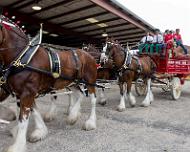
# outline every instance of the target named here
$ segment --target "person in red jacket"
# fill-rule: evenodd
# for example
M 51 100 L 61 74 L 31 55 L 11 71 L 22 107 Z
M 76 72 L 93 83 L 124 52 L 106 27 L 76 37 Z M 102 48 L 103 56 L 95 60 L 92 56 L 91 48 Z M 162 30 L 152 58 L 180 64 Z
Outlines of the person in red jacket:
M 182 38 L 180 33 L 180 29 L 176 29 L 176 33 L 173 35 L 174 41 L 176 41 L 177 46 L 179 46 L 183 49 L 185 54 L 187 54 L 187 48 L 185 48 L 184 44 L 183 46 Z
M 173 31 L 169 30 L 171 31 L 167 30 L 166 29 L 164 36 L 164 42 L 167 43 L 171 41 L 173 41 Z

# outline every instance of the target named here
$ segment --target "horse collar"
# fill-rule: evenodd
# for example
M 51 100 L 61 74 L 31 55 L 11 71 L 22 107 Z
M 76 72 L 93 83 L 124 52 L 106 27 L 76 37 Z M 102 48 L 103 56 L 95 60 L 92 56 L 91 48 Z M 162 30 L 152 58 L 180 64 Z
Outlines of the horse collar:
M 41 45 L 42 35 L 42 28 L 40 31 L 40 35 L 35 36 L 32 40 L 19 55 L 16 59 L 11 62 L 9 66 L 8 64 L 8 68 L 3 70 L 4 73 L 1 73 L 4 75 L 0 77 L 0 86 L 6 83 L 7 79 L 10 75 L 11 74 L 17 72 L 21 72 L 19 71 L 24 69 L 26 65 L 28 65 L 34 55 L 37 51 L 39 47 L 40 43 Z M 33 45 L 36 44 L 38 45 Z
M 120 69 L 118 70 L 119 72 L 125 70 L 129 69 L 129 67 L 131 63 L 132 59 L 132 55 L 128 52 L 125 52 L 125 58 L 123 63 Z

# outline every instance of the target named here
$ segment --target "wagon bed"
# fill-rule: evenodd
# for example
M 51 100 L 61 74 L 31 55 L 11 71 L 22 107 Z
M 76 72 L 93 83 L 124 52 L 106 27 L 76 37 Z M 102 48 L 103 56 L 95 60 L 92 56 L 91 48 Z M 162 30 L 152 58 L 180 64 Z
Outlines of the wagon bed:
M 171 91 L 172 98 L 176 100 L 177 99 L 180 97 L 181 93 L 181 88 L 185 81 L 185 78 L 190 75 L 190 59 L 189 55 L 186 55 L 176 56 L 174 51 L 174 47 L 167 47 L 167 44 L 166 47 L 158 52 L 141 52 L 141 54 L 150 56 L 154 61 L 156 65 L 156 71 L 154 75 L 154 79 L 155 78 L 152 82 L 152 87 L 159 87 L 163 89 L 165 91 Z M 146 93 L 146 83 L 143 81 L 140 82 L 142 83 L 137 82 L 135 88 L 136 86 L 136 91 L 138 95 L 142 95 Z

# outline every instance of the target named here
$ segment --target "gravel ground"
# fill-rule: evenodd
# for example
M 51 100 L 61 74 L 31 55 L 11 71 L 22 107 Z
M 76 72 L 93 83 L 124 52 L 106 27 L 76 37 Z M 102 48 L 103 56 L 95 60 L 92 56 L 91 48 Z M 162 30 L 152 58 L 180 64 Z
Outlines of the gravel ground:
M 27 143 L 28 152 L 40 151 L 41 152 L 101 152 L 168 152 L 190 152 L 190 111 L 189 90 L 190 82 L 188 82 L 184 85 L 181 97 L 178 101 L 174 101 L 171 99 L 170 92 L 164 92 L 160 89 L 153 88 L 155 100 L 150 107 L 146 108 L 140 107 L 140 104 L 144 97 L 137 97 L 137 107 L 131 108 L 127 104 L 127 110 L 123 112 L 117 112 L 116 108 L 119 102 L 119 90 L 117 86 L 114 86 L 113 89 L 106 90 L 106 95 L 108 99 L 107 105 L 103 107 L 97 104 L 97 129 L 92 131 L 85 131 L 81 130 L 83 124 L 89 115 L 90 109 L 90 103 L 87 97 L 82 104 L 82 115 L 76 124 L 72 126 L 66 125 L 66 111 L 68 103 L 68 97 L 65 95 L 59 95 L 56 104 L 58 105 L 57 112 L 57 118 L 47 124 L 49 131 L 47 138 L 37 143 Z M 7 126 L 0 123 L 0 152 L 12 142 L 12 139 L 9 135 L 9 129 L 16 124 L 14 122 Z M 42 98 L 39 98 L 37 102 L 42 112 L 47 111 L 50 101 L 50 97 L 48 95 Z M 15 105 L 13 98 L 9 98 L 4 104 L 11 106 Z M 33 127 L 33 123 L 31 119 L 29 130 L 29 134 Z

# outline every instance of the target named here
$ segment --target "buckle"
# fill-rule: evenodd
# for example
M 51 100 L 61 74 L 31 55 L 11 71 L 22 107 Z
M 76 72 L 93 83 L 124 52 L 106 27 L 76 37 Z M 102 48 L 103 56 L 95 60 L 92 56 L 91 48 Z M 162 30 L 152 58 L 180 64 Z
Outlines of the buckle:
M 123 66 L 124 69 L 127 69 L 128 67 L 125 63 Z
M 54 78 L 59 78 L 60 76 L 60 74 L 56 72 L 53 72 L 52 75 Z
M 22 64 L 20 60 L 17 60 L 13 62 L 13 66 L 18 67 L 25 67 L 26 64 Z
M 0 86 L 1 86 L 6 83 L 6 79 L 2 76 L 0 78 Z

